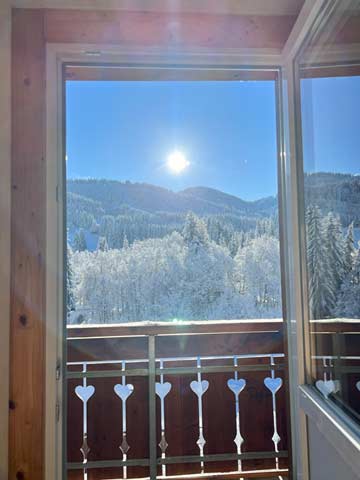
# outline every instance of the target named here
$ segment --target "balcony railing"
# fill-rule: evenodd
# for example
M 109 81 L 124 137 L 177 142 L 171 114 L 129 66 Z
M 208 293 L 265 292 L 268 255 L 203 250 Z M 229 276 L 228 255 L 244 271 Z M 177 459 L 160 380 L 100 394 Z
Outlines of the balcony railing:
M 310 331 L 312 339 L 312 347 L 313 351 L 312 362 L 312 372 L 315 385 L 325 398 L 329 398 L 348 413 L 357 423 L 360 423 L 360 351 L 359 347 L 360 329 L 360 320 L 347 318 L 333 318 L 335 319 L 314 320 L 310 322 Z
M 67 408 L 67 472 L 70 479 L 158 478 L 162 479 L 231 478 L 285 478 L 288 472 L 288 440 L 286 406 L 287 377 L 283 346 L 282 320 L 255 320 L 251 321 L 239 321 L 119 325 L 68 326 Z

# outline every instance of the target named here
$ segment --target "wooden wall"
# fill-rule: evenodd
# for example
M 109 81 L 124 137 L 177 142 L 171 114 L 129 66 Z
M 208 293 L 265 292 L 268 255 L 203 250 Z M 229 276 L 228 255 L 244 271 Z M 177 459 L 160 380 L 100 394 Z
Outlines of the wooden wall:
M 45 174 L 45 58 L 44 13 L 40 10 L 13 10 L 12 35 L 12 162 L 11 177 L 12 198 L 11 221 L 11 311 L 10 372 L 9 479 L 39 480 L 43 478 L 44 466 L 44 397 L 45 387 L 44 374 L 45 342 L 45 204 Z
M 0 259 L 0 307 L 1 311 L 0 322 L 1 326 L 0 345 L 0 377 L 1 381 L 0 398 L 0 479 L 6 479 L 8 475 L 8 412 L 9 390 L 9 340 L 10 336 L 9 329 L 10 316 L 9 312 L 10 298 L 10 202 L 11 195 L 10 186 L 10 170 L 11 160 L 10 136 L 11 129 L 10 125 L 11 113 L 10 96 L 11 88 L 10 73 L 11 41 L 11 9 L 8 0 L 3 0 L 0 4 L 0 63 L 1 67 L 0 94 L 0 179 Z
M 170 14 L 115 12 L 104 12 L 33 9 L 13 9 L 12 21 L 12 149 L 11 272 L 10 367 L 9 476 L 10 480 L 44 480 L 45 368 L 45 240 L 46 224 L 45 93 L 45 54 L 47 42 L 75 43 L 80 42 L 115 43 L 125 46 L 160 46 L 228 48 L 253 48 L 268 47 L 280 49 L 285 42 L 295 21 L 296 16 L 213 16 L 205 14 Z

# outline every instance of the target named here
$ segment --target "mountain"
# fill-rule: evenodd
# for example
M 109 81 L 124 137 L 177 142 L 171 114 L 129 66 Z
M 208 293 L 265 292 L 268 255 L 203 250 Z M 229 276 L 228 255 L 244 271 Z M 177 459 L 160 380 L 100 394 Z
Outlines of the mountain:
M 121 248 L 125 240 L 131 242 L 148 238 L 161 238 L 174 231 L 182 231 L 187 213 L 191 211 L 205 219 L 210 236 L 218 243 L 238 243 L 242 241 L 240 237 L 233 241 L 237 233 L 253 235 L 263 231 L 271 232 L 276 236 L 277 226 L 277 197 L 268 197 L 253 201 L 247 201 L 219 190 L 202 186 L 191 187 L 179 192 L 174 192 L 165 188 L 145 183 L 136 183 L 99 179 L 76 179 L 67 181 L 67 221 L 70 244 L 80 228 L 84 230 L 87 245 L 90 250 L 95 249 L 100 236 L 105 237 L 112 248 Z M 330 211 L 340 216 L 343 227 L 347 228 L 350 222 L 354 222 L 356 240 L 360 223 L 360 176 L 329 173 L 322 172 L 304 175 L 306 205 L 317 205 L 325 216 Z
M 68 201 L 68 209 L 71 215 L 92 216 L 97 222 L 103 215 L 147 215 L 164 216 L 163 220 L 158 218 L 160 223 L 169 222 L 171 218 L 176 222 L 178 216 L 185 215 L 189 210 L 200 216 L 219 215 L 257 219 L 264 217 L 270 217 L 277 214 L 277 197 L 268 197 L 253 201 L 246 201 L 240 198 L 215 189 L 201 186 L 188 188 L 179 192 L 174 192 L 165 188 L 145 183 L 122 182 L 113 180 L 93 179 L 76 179 L 67 181 Z M 316 204 L 321 210 L 324 215 L 331 211 L 339 215 L 345 227 L 353 220 L 356 227 L 360 227 L 360 176 L 355 175 L 322 172 L 304 175 L 306 204 Z
M 89 180 L 68 180 L 67 185 L 68 197 L 73 204 L 81 204 L 86 210 L 91 209 L 91 214 L 100 209 L 107 215 L 120 215 L 130 210 L 140 212 L 154 213 L 165 212 L 176 214 L 184 214 L 191 211 L 199 215 L 229 214 L 255 217 L 272 216 L 277 210 L 277 201 L 275 197 L 271 197 L 252 202 L 247 201 L 212 188 L 200 187 L 189 188 L 177 193 L 161 187 L 144 183 L 121 182 L 112 180 L 102 180 L 93 179 Z
M 182 194 L 198 199 L 204 200 L 212 204 L 215 204 L 224 208 L 226 212 L 241 213 L 241 214 L 259 216 L 268 216 L 274 214 L 277 209 L 277 197 L 267 197 L 254 201 L 246 201 L 234 196 L 215 189 L 199 186 L 201 187 L 194 187 L 181 191 Z
M 305 194 L 306 204 L 310 204 L 317 205 L 324 215 L 332 211 L 339 216 L 344 227 L 348 226 L 353 221 L 355 227 L 360 227 L 360 176 L 356 175 L 322 172 L 316 173 L 306 174 L 304 178 L 305 186 Z
M 125 242 L 132 242 L 149 238 L 161 238 L 175 231 L 182 231 L 187 215 L 190 211 L 205 219 L 210 237 L 219 244 L 227 244 L 235 254 L 238 245 L 243 241 L 241 235 L 257 231 L 277 231 L 277 197 L 271 197 L 252 202 L 246 201 L 218 190 L 205 187 L 195 187 L 176 192 L 152 184 L 124 182 L 100 179 L 76 179 L 67 181 L 67 222 L 69 241 L 71 245 L 77 244 L 77 234 L 81 228 L 85 236 L 86 249 L 95 250 L 100 237 L 105 237 L 108 245 L 112 248 L 122 248 Z

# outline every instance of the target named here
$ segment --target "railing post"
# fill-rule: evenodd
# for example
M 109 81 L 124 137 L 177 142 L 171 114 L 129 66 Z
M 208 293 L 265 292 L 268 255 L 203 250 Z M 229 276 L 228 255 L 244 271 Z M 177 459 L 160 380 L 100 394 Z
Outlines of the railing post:
M 150 480 L 156 480 L 157 474 L 157 455 L 156 432 L 156 368 L 155 345 L 155 336 L 151 334 L 148 338 L 148 348 L 149 370 L 149 460 L 150 464 L 149 469 Z

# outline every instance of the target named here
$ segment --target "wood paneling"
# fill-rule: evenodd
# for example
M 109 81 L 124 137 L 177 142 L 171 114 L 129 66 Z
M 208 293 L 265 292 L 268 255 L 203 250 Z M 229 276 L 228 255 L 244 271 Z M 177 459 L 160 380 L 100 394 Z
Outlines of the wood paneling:
M 242 15 L 296 15 L 300 12 L 305 0 L 212 0 L 182 0 L 177 2 L 166 0 L 61 0 L 12 0 L 13 5 L 20 8 L 40 8 L 85 9 L 92 10 L 96 9 L 126 11 L 167 12 L 178 13 L 183 12 Z
M 10 284 L 10 199 L 11 195 L 10 190 L 10 146 L 11 142 L 10 137 L 11 128 L 10 123 L 11 113 L 10 96 L 11 88 L 10 71 L 11 39 L 11 13 L 10 4 L 6 1 L 0 2 L 0 63 L 1 67 L 0 110 L 0 173 L 0 223 L 1 227 L 0 236 L 0 299 L 1 313 L 0 322 L 1 326 L 0 345 L 0 377 L 1 381 L 0 398 L 0 479 L 7 478 L 8 468 L 8 411 L 9 389 L 9 342 L 10 334 L 9 330 Z
M 11 399 L 9 442 L 9 479 L 41 480 L 43 476 L 44 462 L 44 397 L 45 387 L 44 368 L 45 326 L 44 322 L 45 300 L 45 169 L 45 51 L 43 12 L 39 10 L 14 10 L 13 11 L 12 28 L 12 173 L 11 250 L 11 288 L 10 401 Z
M 146 12 L 93 11 L 81 10 L 59 10 L 47 9 L 45 16 L 45 26 L 46 38 L 47 42 L 64 43 L 85 43 L 118 44 L 128 46 L 208 48 L 272 48 L 281 49 L 286 41 L 296 20 L 296 16 L 285 15 L 277 16 L 260 16 L 193 14 L 177 14 Z
M 356 12 L 352 12 L 352 13 L 342 27 L 335 33 L 331 39 L 331 43 L 336 44 L 360 44 L 360 13 Z
M 307 68 L 305 67 L 301 69 L 301 79 L 306 78 L 330 78 L 341 77 L 348 76 L 346 77 L 355 76 L 360 76 L 360 65 L 340 65 L 342 66 L 319 67 L 315 67 Z M 360 53 L 359 58 L 360 60 Z
M 277 70 L 248 70 L 206 69 L 171 69 L 163 68 L 159 69 L 151 68 L 126 68 L 113 66 L 94 66 L 70 65 L 66 67 L 66 79 L 73 81 L 136 81 L 171 81 L 175 80 L 192 81 L 223 81 L 256 80 L 275 80 L 277 77 Z
M 45 102 L 45 52 L 46 42 L 116 44 L 126 47 L 137 46 L 232 48 L 282 48 L 295 21 L 296 16 L 243 16 L 196 14 L 169 15 L 165 13 L 100 11 L 14 9 L 12 23 L 12 143 L 11 304 L 10 376 L 9 475 L 10 480 L 44 480 L 45 362 L 45 245 L 46 219 Z
M 326 333 L 330 334 L 337 333 L 360 333 L 360 320 L 356 319 L 345 319 L 338 318 L 340 319 L 313 320 L 310 320 L 311 332 L 312 334 L 321 333 Z
M 68 338 L 77 338 L 84 339 L 106 337 L 116 337 L 154 335 L 169 335 L 186 334 L 191 335 L 195 334 L 226 333 L 282 332 L 284 323 L 282 319 L 263 320 L 230 320 L 208 321 L 204 322 L 198 321 L 175 324 L 163 322 L 155 323 L 141 322 L 137 323 L 113 324 L 97 326 L 91 325 L 69 325 L 67 329 L 67 334 Z

